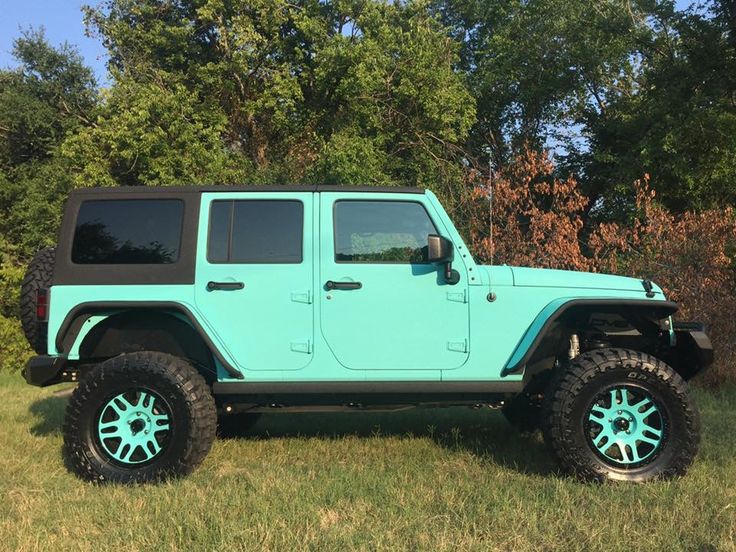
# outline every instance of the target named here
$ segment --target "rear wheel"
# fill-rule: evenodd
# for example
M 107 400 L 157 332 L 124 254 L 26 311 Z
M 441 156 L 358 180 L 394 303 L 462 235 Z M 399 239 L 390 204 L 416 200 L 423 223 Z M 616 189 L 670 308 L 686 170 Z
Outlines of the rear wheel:
M 551 382 L 543 406 L 543 430 L 546 442 L 562 466 L 582 478 L 600 480 L 605 479 L 639 481 L 683 475 L 694 460 L 700 440 L 699 415 L 682 378 L 668 365 L 645 353 L 621 349 L 602 349 L 585 353 L 572 360 Z
M 166 354 L 154 352 L 137 352 L 122 355 L 103 362 L 85 376 L 73 393 L 68 405 L 64 425 L 64 453 L 69 467 L 82 478 L 90 481 L 130 483 L 154 481 L 187 474 L 199 465 L 210 449 L 215 436 L 216 418 L 215 403 L 202 376 L 184 360 Z

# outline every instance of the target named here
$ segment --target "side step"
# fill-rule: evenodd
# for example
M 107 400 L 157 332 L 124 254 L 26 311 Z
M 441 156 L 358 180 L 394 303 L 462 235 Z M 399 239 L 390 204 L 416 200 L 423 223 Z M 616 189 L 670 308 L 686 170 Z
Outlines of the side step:
M 519 393 L 523 388 L 523 381 L 502 381 L 398 382 L 362 382 L 217 382 L 213 384 L 213 392 L 219 402 L 231 404 L 246 403 L 254 407 L 288 407 L 310 405 L 343 405 L 347 404 L 368 405 L 470 404 L 496 402 L 507 395 Z

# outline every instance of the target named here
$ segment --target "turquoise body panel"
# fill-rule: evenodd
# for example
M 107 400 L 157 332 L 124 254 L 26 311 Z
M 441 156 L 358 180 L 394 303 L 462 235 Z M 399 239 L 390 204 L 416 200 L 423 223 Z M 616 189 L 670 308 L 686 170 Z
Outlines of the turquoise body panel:
M 520 360 L 549 316 L 568 301 L 582 298 L 647 299 L 639 279 L 564 271 L 477 265 L 447 214 L 431 191 L 423 194 L 340 192 L 224 192 L 202 193 L 197 250 L 198 261 L 194 285 L 143 285 L 53 286 L 50 291 L 49 352 L 56 355 L 55 337 L 67 313 L 81 303 L 100 301 L 165 301 L 179 303 L 190 311 L 225 360 L 239 371 L 246 381 L 513 381 L 523 378 L 523 373 L 503 375 L 504 368 Z M 454 242 L 455 254 L 453 266 L 460 274 L 460 282 L 453 286 L 444 283 L 439 266 L 416 264 L 365 264 L 334 262 L 333 207 L 335 200 L 366 199 L 373 201 L 409 201 L 422 203 L 439 233 Z M 304 239 L 301 264 L 210 264 L 206 254 L 211 200 L 240 199 L 296 199 L 304 204 Z M 78 359 L 79 345 L 93 326 L 114 311 L 97 314 L 87 321 L 67 355 L 72 360 Z M 245 283 L 242 290 L 208 291 L 208 281 Z M 361 282 L 361 289 L 327 290 L 325 281 Z M 224 368 L 217 366 L 220 381 L 237 381 Z M 652 301 L 665 300 L 661 290 L 655 286 Z M 486 300 L 490 291 L 497 296 L 494 302 Z
M 318 292 L 320 307 L 320 326 L 322 337 L 340 364 L 349 370 L 367 371 L 366 378 L 384 377 L 388 375 L 391 379 L 410 380 L 420 377 L 426 380 L 440 380 L 442 371 L 459 369 L 468 360 L 469 318 L 467 269 L 461 262 L 454 266 L 461 274 L 461 282 L 454 286 L 446 285 L 438 276 L 438 268 L 430 264 L 383 264 L 335 262 L 333 232 L 333 205 L 337 200 L 355 198 L 357 194 L 341 193 L 320 193 L 320 288 Z M 422 195 L 370 194 L 370 201 L 405 201 L 422 203 L 439 233 L 449 236 L 434 207 Z M 361 282 L 361 288 L 349 290 L 325 290 L 323 284 L 329 280 L 339 282 Z M 370 375 L 375 370 L 384 374 Z
M 197 251 L 197 262 L 194 291 L 194 301 L 198 311 L 221 342 L 226 345 L 231 364 L 246 374 L 263 371 L 290 372 L 304 369 L 313 360 L 314 326 L 314 310 L 313 193 L 290 193 L 287 199 L 300 201 L 304 208 L 304 235 L 301 264 L 260 264 L 212 263 L 207 260 L 207 236 L 209 225 L 210 205 L 213 200 L 244 200 L 256 201 L 285 199 L 282 193 L 233 193 L 202 193 Z M 212 282 L 242 282 L 245 287 L 239 290 L 208 290 L 207 283 Z

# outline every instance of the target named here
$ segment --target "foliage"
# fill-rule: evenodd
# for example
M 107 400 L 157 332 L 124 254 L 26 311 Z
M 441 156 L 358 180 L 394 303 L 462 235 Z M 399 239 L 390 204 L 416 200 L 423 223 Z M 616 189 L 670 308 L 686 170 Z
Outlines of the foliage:
M 181 84 L 162 81 L 139 83 L 123 80 L 104 96 L 104 105 L 100 108 L 95 125 L 83 128 L 61 145 L 61 156 L 67 163 L 72 173 L 74 187 L 128 185 L 206 184 L 238 181 L 243 172 L 238 170 L 236 161 L 219 139 L 227 121 L 224 115 L 217 107 L 202 106 Z
M 24 336 L 18 318 L 10 318 L 0 314 L 0 373 L 5 372 L 17 372 L 24 366 L 26 362 L 33 354 Z
M 736 51 L 734 20 L 717 11 L 713 18 L 692 12 L 683 13 L 663 10 L 656 14 L 652 34 L 638 52 L 640 66 L 627 91 L 611 97 L 604 116 L 587 112 L 581 119 L 590 135 L 589 151 L 579 154 L 578 167 L 586 175 L 586 189 L 596 195 L 608 196 L 610 203 L 621 190 L 622 184 L 633 180 L 648 172 L 663 204 L 677 212 L 704 209 L 736 204 Z M 717 10 L 724 5 L 717 2 L 711 6 Z
M 202 153 L 214 150 L 209 141 L 220 141 L 218 155 L 230 155 L 243 170 L 240 178 L 258 182 L 287 183 L 296 181 L 391 184 L 424 181 L 441 188 L 432 165 L 454 159 L 451 145 L 464 139 L 474 117 L 474 101 L 454 69 L 458 48 L 422 2 L 388 4 L 376 1 L 304 2 L 266 1 L 253 2 L 185 1 L 175 3 L 117 0 L 87 11 L 87 20 L 109 47 L 114 75 L 133 101 L 110 100 L 102 110 L 100 125 L 113 135 L 108 140 L 125 144 L 126 157 L 119 172 L 105 165 L 107 154 L 92 141 L 85 149 L 101 157 L 88 164 L 88 170 L 106 182 L 128 183 L 127 170 L 136 157 L 147 158 L 146 145 L 135 145 L 138 114 L 153 104 L 173 120 L 183 117 L 176 106 L 193 105 L 192 114 L 212 114 L 218 121 L 202 125 L 207 134 Z M 193 154 L 187 139 L 160 149 L 164 158 L 192 155 L 192 166 L 198 166 L 195 135 Z M 158 170 L 132 181 L 143 185 L 161 182 Z M 168 90 L 159 90 L 158 82 L 175 83 L 176 96 L 166 103 Z M 202 171 L 217 181 L 219 174 L 202 166 Z M 131 118 L 131 125 L 118 124 L 118 118 Z M 168 177 L 181 180 L 179 173 L 169 171 Z M 69 157 L 77 157 L 77 149 L 70 148 Z
M 671 0 L 644 1 L 638 0 L 543 0 L 522 3 L 513 0 L 438 0 L 433 4 L 462 46 L 462 66 L 478 104 L 478 114 L 466 148 L 471 158 L 484 161 L 489 155 L 496 169 L 502 169 L 527 147 L 554 147 L 557 151 L 561 175 L 576 173 L 596 218 L 624 220 L 636 202 L 628 184 L 648 171 L 663 204 L 677 212 L 735 204 L 736 116 L 736 35 L 732 2 L 717 0 L 680 12 Z

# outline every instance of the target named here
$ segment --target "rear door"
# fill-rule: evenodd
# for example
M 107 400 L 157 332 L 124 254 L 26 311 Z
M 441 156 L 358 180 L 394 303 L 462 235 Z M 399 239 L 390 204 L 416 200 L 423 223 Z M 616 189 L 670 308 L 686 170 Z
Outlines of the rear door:
M 469 315 L 467 299 L 468 278 L 464 267 L 456 263 L 462 279 L 456 286 L 447 285 L 438 267 L 426 262 L 427 234 L 447 234 L 423 194 L 380 194 L 320 193 L 320 272 L 319 287 L 321 328 L 324 337 L 339 362 L 350 370 L 385 370 L 381 376 L 391 379 L 440 378 L 440 370 L 456 369 L 468 359 Z
M 238 367 L 248 371 L 273 370 L 298 370 L 310 363 L 313 353 L 313 267 L 312 238 L 313 230 L 313 193 L 219 192 L 202 194 L 195 301 L 197 308 Z

